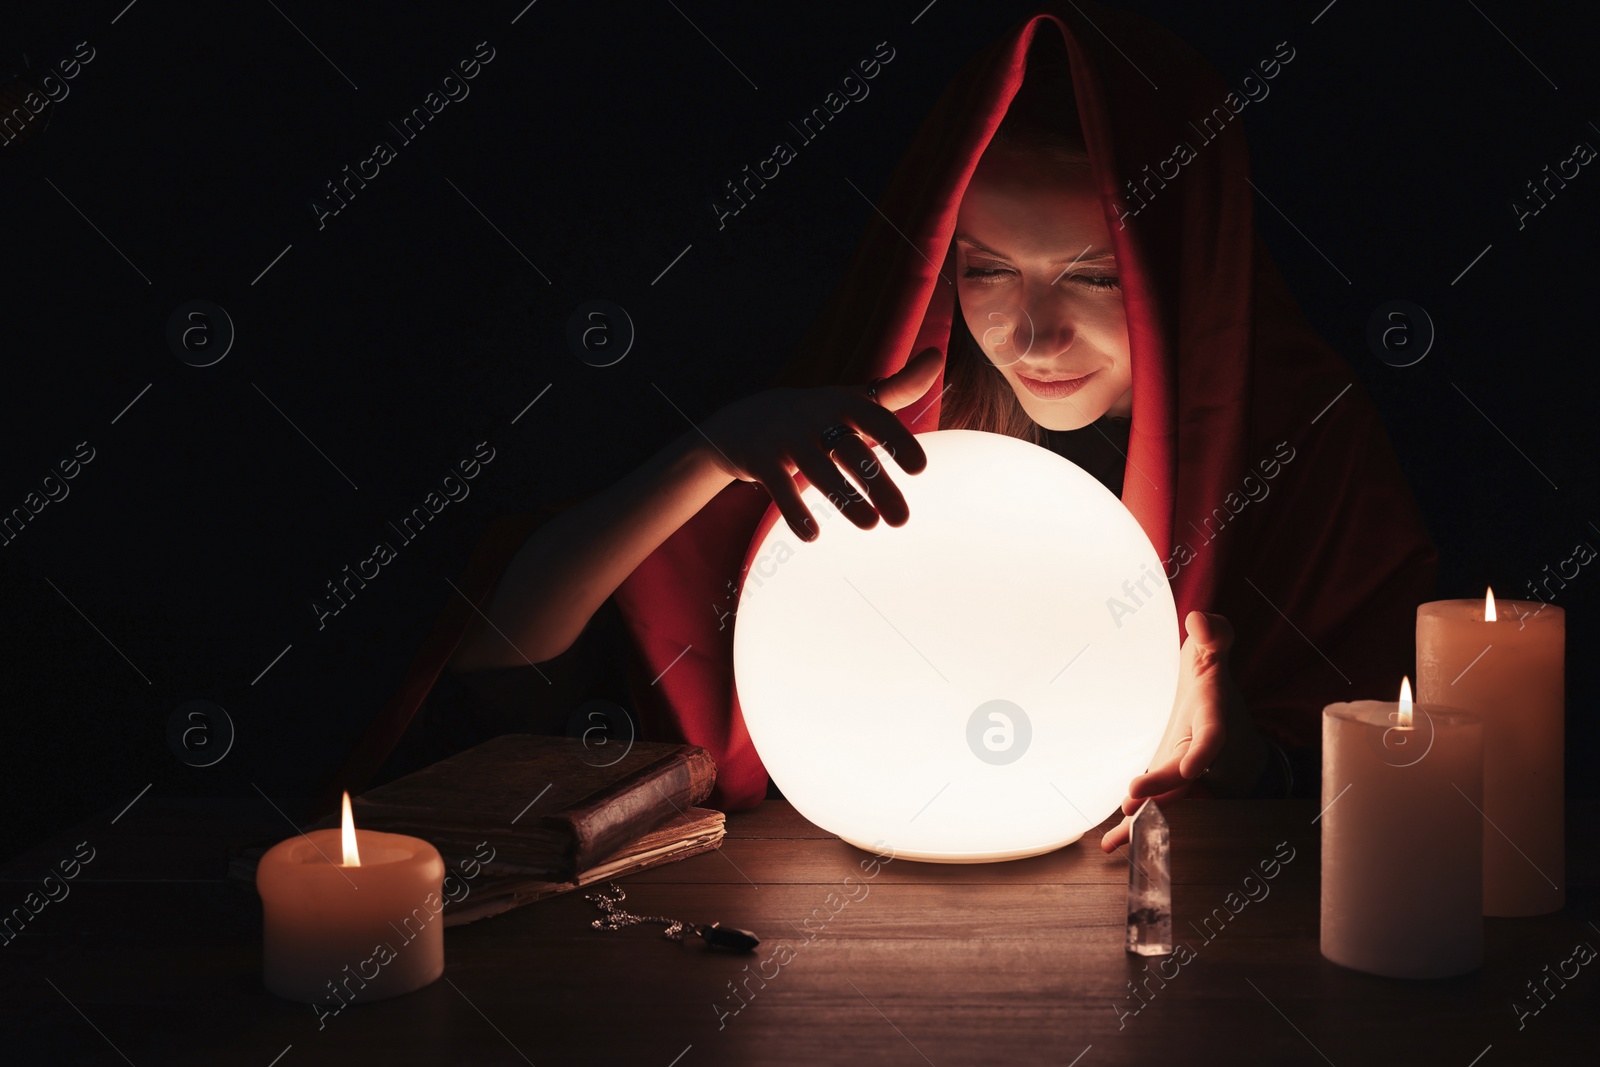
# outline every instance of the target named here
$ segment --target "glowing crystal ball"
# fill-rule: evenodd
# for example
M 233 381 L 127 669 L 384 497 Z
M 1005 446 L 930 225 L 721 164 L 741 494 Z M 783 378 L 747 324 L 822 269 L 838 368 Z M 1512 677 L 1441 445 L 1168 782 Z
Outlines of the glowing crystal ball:
M 1117 497 L 1075 464 L 1043 448 L 1006 436 L 969 430 L 942 430 L 917 435 L 929 459 L 922 474 L 906 475 L 880 445 L 876 457 L 905 495 L 911 516 L 905 526 L 858 529 L 813 486 L 802 494 L 821 531 L 815 542 L 802 542 L 781 519 L 769 528 L 747 572 L 735 618 L 734 661 L 737 691 L 748 731 L 772 779 L 803 817 L 859 847 L 924 861 L 976 862 L 1033 856 L 1073 842 L 1117 808 L 1131 779 L 1149 766 L 1171 715 L 1178 674 L 1178 630 L 1174 601 L 1157 554 L 1141 527 Z

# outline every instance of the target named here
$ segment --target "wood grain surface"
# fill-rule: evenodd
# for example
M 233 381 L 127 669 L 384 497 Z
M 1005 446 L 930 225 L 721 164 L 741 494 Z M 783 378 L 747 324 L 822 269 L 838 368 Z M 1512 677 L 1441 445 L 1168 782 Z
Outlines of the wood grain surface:
M 222 882 L 229 846 L 290 828 L 263 800 L 223 802 L 146 797 L 113 824 L 110 811 L 8 863 L 0 880 L 0 908 L 9 913 L 84 841 L 96 857 L 0 951 L 4 1021 L 0 1058 L 7 1064 L 538 1064 L 1049 1064 L 1091 1067 L 1110 1064 L 1594 1064 L 1599 1058 L 1600 960 L 1564 982 L 1547 979 L 1583 941 L 1599 949 L 1595 803 L 1569 810 L 1569 907 L 1551 917 L 1486 920 L 1486 966 L 1470 977 L 1421 983 L 1347 972 L 1319 955 L 1317 807 L 1300 801 L 1195 801 L 1172 806 L 1174 937 L 1190 951 L 1161 961 L 1124 953 L 1126 853 L 1105 856 L 1089 838 L 1048 856 L 1001 864 L 949 866 L 873 858 L 808 823 L 780 800 L 732 817 L 723 849 L 625 879 L 630 910 L 751 928 L 765 940 L 751 957 L 666 942 L 653 927 L 600 933 L 587 925 L 597 912 L 577 895 L 557 898 L 447 933 L 445 977 L 426 989 L 390 1001 L 353 1004 L 330 1016 L 270 997 L 260 984 L 260 904 Z M 1527 982 L 1541 983 L 1544 1008 L 1520 1018 L 1514 1004 L 1537 1008 Z M 1293 853 L 1267 880 L 1260 864 Z

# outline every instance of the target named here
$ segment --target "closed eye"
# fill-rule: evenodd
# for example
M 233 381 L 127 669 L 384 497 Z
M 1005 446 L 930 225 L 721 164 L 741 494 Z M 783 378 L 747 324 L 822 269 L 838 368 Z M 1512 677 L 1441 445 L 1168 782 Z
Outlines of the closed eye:
M 1116 275 L 1073 275 L 1071 279 L 1074 283 L 1087 288 L 1099 291 L 1112 291 L 1121 289 L 1120 280 Z
M 1120 290 L 1121 286 L 1119 277 L 1114 275 L 1075 274 L 1067 278 L 1071 283 L 1083 288 L 1098 292 L 1107 292 Z M 963 271 L 963 277 L 982 283 L 992 284 L 1015 272 L 1005 268 L 983 268 L 968 265 Z

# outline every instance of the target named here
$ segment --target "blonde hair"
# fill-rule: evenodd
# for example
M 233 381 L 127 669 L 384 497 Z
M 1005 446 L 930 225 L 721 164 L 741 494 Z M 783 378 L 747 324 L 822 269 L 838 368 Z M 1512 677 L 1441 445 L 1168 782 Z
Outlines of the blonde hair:
M 1043 445 L 1044 431 L 1023 409 L 1010 383 L 982 350 L 972 335 L 960 310 L 958 298 L 947 349 L 944 374 L 946 392 L 939 413 L 939 428 L 974 429 L 1007 435 Z

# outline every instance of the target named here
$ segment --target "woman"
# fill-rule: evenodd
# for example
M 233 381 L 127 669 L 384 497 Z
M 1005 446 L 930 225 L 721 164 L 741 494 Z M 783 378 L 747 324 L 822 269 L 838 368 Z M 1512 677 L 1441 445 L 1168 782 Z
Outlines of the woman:
M 1026 20 L 968 64 L 944 94 L 903 159 L 839 290 L 773 389 L 724 407 L 619 483 L 547 521 L 517 550 L 452 659 L 457 672 L 556 659 L 567 654 L 608 599 L 625 619 L 636 662 L 633 691 L 648 737 L 681 738 L 710 748 L 720 767 L 714 803 L 732 809 L 758 804 L 768 783 L 740 718 L 732 683 L 729 611 L 769 505 L 805 540 L 822 528 L 800 501 L 798 480 L 814 482 L 856 526 L 902 525 L 909 515 L 894 479 L 922 471 L 926 460 L 912 432 L 962 426 L 1021 436 L 1073 458 L 1120 495 L 1165 561 L 1185 633 L 1173 720 L 1153 767 L 1131 782 L 1123 810 L 1180 796 L 1203 776 L 1209 793 L 1230 796 L 1312 793 L 1323 703 L 1388 694 L 1408 668 L 1414 606 L 1431 594 L 1436 556 L 1377 416 L 1346 366 L 1305 326 L 1254 232 L 1238 97 L 1168 32 L 1127 13 L 1066 3 Z M 872 443 L 883 443 L 900 469 L 871 464 Z M 1126 839 L 1126 819 L 1101 839 L 1108 852 Z

